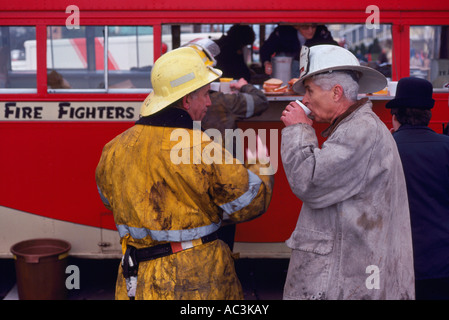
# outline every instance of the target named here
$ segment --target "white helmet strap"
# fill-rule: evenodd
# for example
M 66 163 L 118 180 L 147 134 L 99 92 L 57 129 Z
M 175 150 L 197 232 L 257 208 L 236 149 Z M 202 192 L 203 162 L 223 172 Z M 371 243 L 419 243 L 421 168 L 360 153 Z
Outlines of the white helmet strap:
M 301 78 L 308 74 L 309 70 L 310 62 L 309 57 L 310 51 L 309 47 L 303 45 L 301 49 L 300 56 L 300 78 Z

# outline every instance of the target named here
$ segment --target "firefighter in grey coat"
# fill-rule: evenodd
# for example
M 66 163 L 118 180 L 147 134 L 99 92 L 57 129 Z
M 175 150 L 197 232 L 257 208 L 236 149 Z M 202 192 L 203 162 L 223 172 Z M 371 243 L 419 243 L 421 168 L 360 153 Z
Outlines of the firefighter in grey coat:
M 303 102 L 312 111 L 308 118 L 296 102 L 291 102 L 283 112 L 281 119 L 286 126 L 282 131 L 281 155 L 285 171 L 292 190 L 303 203 L 296 227 L 291 236 L 286 242 L 292 251 L 284 292 L 284 299 L 414 299 L 414 276 L 410 221 L 407 194 L 403 170 L 395 142 L 387 128 L 372 110 L 372 104 L 367 98 L 357 101 L 357 94 L 375 92 L 386 87 L 386 78 L 375 70 L 361 66 L 355 56 L 347 50 L 337 46 L 320 45 L 310 48 L 304 48 L 301 53 L 301 76 L 294 86 L 295 91 L 304 95 Z M 318 122 L 327 122 L 331 125 L 322 133 L 328 139 L 319 147 L 311 118 Z

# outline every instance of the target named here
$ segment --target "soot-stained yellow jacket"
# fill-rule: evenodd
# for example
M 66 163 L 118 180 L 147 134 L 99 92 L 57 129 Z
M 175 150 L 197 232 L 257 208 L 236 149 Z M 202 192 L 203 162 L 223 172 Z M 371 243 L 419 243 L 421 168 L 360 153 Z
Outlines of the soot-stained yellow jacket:
M 175 108 L 167 108 L 154 115 L 140 119 L 134 126 L 116 137 L 104 147 L 96 172 L 97 185 L 104 203 L 113 212 L 116 225 L 123 245 L 129 244 L 137 248 L 149 247 L 163 243 L 190 241 L 212 233 L 219 228 L 224 214 L 236 223 L 254 218 L 265 212 L 271 199 L 273 176 L 259 174 L 260 164 L 243 165 L 231 156 L 222 146 L 207 139 L 201 130 L 195 128 L 193 121 L 185 111 Z M 220 240 L 216 240 L 168 256 L 140 263 L 137 280 L 136 299 L 243 299 L 241 284 L 236 275 L 230 249 Z M 121 270 L 119 270 L 116 291 L 116 299 L 127 299 L 126 285 Z

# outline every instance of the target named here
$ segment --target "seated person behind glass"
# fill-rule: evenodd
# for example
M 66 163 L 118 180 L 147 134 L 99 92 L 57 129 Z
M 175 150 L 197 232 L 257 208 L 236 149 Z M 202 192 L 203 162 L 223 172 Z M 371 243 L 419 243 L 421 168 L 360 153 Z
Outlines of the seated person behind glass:
M 303 23 L 305 24 L 291 25 L 280 25 L 270 34 L 269 38 L 265 41 L 260 50 L 261 61 L 264 67 L 265 72 L 267 75 L 271 75 L 273 71 L 271 60 L 272 57 L 278 55 L 283 55 L 293 57 L 292 70 L 292 78 L 299 78 L 299 53 L 302 45 L 305 45 L 309 47 L 320 44 L 327 44 L 338 45 L 325 25 L 318 25 L 314 23 Z

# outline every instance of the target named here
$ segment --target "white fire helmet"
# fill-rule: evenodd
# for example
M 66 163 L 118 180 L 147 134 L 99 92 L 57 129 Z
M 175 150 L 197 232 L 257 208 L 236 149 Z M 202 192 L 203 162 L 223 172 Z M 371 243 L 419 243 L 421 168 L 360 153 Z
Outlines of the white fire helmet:
M 300 57 L 300 79 L 293 85 L 293 89 L 297 94 L 305 95 L 304 81 L 317 74 L 330 73 L 334 71 L 355 71 L 358 75 L 359 93 L 371 93 L 379 91 L 385 88 L 387 84 L 385 76 L 376 70 L 365 66 L 361 66 L 357 58 L 349 51 L 339 46 L 333 45 L 318 45 L 311 47 L 302 46 Z
M 207 66 L 215 66 L 216 62 L 215 57 L 220 54 L 220 49 L 218 45 L 212 40 L 207 38 L 197 38 L 190 41 L 182 46 L 188 46 L 194 48 L 201 57 Z

